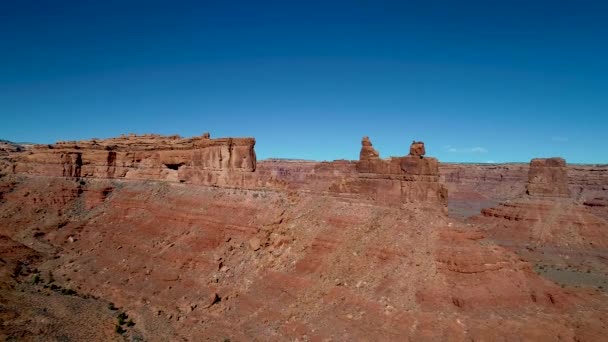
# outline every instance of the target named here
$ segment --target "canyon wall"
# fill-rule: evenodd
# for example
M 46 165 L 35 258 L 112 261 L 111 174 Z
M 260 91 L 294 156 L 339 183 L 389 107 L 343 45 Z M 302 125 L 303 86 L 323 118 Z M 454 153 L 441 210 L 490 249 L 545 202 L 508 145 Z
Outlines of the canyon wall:
M 549 158 L 545 159 L 539 158 L 531 160 L 528 175 L 528 183 L 526 189 L 526 194 L 534 196 L 559 197 L 570 197 L 570 193 L 567 182 L 567 172 L 566 161 L 562 158 Z
M 501 241 L 508 241 L 524 244 L 529 243 L 556 248 L 578 248 L 583 249 L 608 248 L 608 240 L 605 235 L 608 223 L 605 219 L 608 209 L 605 205 L 605 192 L 588 189 L 588 193 L 594 193 L 598 196 L 593 200 L 586 200 L 582 202 L 571 193 L 569 186 L 568 168 L 564 159 L 560 158 L 550 158 L 546 159 L 534 159 L 530 162 L 526 187 L 526 193 L 514 199 L 506 201 L 495 207 L 481 209 L 481 215 L 473 220 L 485 225 L 494 237 Z
M 73 142 L 61 142 L 51 145 L 34 145 L 20 150 L 9 144 L 3 144 L 0 172 L 49 176 L 139 179 L 159 180 L 220 187 L 255 189 L 284 189 L 298 191 L 309 191 L 343 197 L 356 197 L 389 204 L 418 202 L 446 204 L 448 190 L 450 194 L 450 211 L 456 215 L 465 217 L 479 213 L 481 209 L 494 206 L 502 201 L 519 197 L 529 190 L 539 194 L 543 179 L 552 176 L 539 174 L 531 176 L 539 181 L 528 187 L 530 165 L 521 163 L 495 164 L 468 164 L 440 163 L 434 158 L 425 157 L 424 143 L 413 141 L 407 156 L 382 160 L 367 136 L 363 138 L 359 161 L 340 160 L 329 162 L 278 160 L 256 161 L 254 138 L 229 138 L 211 139 L 207 133 L 199 137 L 183 138 L 176 136 L 144 135 L 131 135 L 108 139 L 95 139 Z M 567 179 L 567 186 L 559 190 L 562 194 L 570 193 L 570 197 L 581 203 L 603 204 L 608 196 L 608 165 L 566 165 L 554 169 Z
M 254 147 L 256 141 L 252 138 L 227 138 L 211 139 L 207 133 L 200 137 L 184 138 L 177 136 L 143 135 L 122 136 L 118 138 L 63 142 L 50 145 L 35 145 L 23 152 L 11 153 L 8 158 L 12 173 L 42 176 L 158 180 L 227 188 L 287 190 L 312 192 L 346 198 L 354 198 L 372 201 L 388 205 L 400 205 L 406 203 L 425 203 L 443 208 L 447 206 L 447 191 L 439 182 L 438 159 L 424 157 L 424 143 L 413 142 L 408 156 L 383 160 L 373 148 L 368 138 L 363 139 L 360 161 L 306 162 L 287 162 L 279 161 L 257 162 Z
M 13 310 L 5 326 L 37 324 L 29 336 L 41 336 L 40 322 L 49 322 L 49 314 L 36 305 L 41 298 L 78 299 L 54 289 L 76 289 L 83 299 L 103 299 L 95 305 L 81 305 L 116 320 L 115 305 L 137 323 L 127 334 L 143 336 L 140 340 L 309 340 L 491 340 L 499 335 L 507 340 L 601 340 L 608 330 L 602 319 L 607 307 L 605 293 L 588 289 L 564 288 L 540 277 L 520 253 L 539 247 L 544 256 L 561 246 L 556 257 L 575 247 L 584 252 L 582 261 L 594 260 L 591 277 L 605 275 L 606 223 L 570 198 L 526 195 L 530 166 L 524 165 L 516 172 L 507 165 L 490 168 L 455 168 L 425 156 L 424 143 L 414 141 L 407 156 L 383 159 L 367 137 L 362 140 L 359 161 L 314 162 L 291 160 L 255 161 L 254 139 L 210 139 L 208 135 L 188 139 L 147 135 L 63 143 L 11 152 L 6 159 L 10 176 L 0 178 L 0 250 L 4 240 L 11 250 L 42 251 L 39 261 L 18 277 L 5 277 L 14 288 L 3 291 L 0 276 L 1 307 Z M 514 185 L 513 194 L 523 198 L 464 223 L 434 210 L 445 206 L 447 194 L 440 180 L 444 168 L 451 167 L 449 186 L 460 189 L 460 194 L 494 193 L 497 187 Z M 565 177 L 543 177 L 543 195 L 571 185 L 573 174 L 568 166 Z M 84 326 L 103 320 L 88 320 L 71 306 L 49 311 L 69 311 Z M 581 171 L 587 193 L 602 184 Z M 546 162 L 535 173 L 546 175 Z M 508 249 L 520 244 L 517 254 Z
M 20 173 L 50 176 L 79 177 L 177 180 L 179 168 L 185 166 L 200 170 L 234 172 L 253 172 L 257 164 L 254 150 L 255 140 L 251 138 L 232 138 L 210 139 L 208 135 L 185 139 L 178 136 L 142 135 L 130 135 L 112 139 L 62 142 L 51 145 L 35 145 L 26 152 L 15 155 L 12 159 L 14 173 Z
M 494 206 L 503 201 L 520 197 L 531 187 L 532 193 L 539 193 L 539 184 L 528 186 L 530 164 L 525 163 L 485 164 L 440 163 L 439 170 L 442 181 L 448 189 L 450 196 L 450 211 L 459 216 L 468 216 L 476 214 L 483 208 Z M 608 198 L 608 164 L 585 165 L 577 164 L 566 164 L 561 170 L 561 177 L 566 177 L 567 185 L 559 190 L 562 194 L 570 193 L 569 197 L 579 203 L 603 203 L 602 198 Z M 533 178 L 538 177 L 533 174 Z

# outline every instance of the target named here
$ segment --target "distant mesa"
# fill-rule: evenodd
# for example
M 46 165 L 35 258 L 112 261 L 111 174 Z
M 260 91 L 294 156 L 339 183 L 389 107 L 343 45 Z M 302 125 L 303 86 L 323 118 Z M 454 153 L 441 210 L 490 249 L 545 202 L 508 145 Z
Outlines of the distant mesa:
M 528 175 L 528 182 L 526 190 L 526 193 L 531 196 L 550 197 L 570 197 L 570 191 L 568 187 L 568 181 L 566 161 L 563 158 L 555 157 L 553 158 L 536 158 L 531 160 Z
M 0 155 L 6 155 L 11 152 L 19 152 L 23 150 L 24 148 L 21 144 L 5 140 L 0 139 Z

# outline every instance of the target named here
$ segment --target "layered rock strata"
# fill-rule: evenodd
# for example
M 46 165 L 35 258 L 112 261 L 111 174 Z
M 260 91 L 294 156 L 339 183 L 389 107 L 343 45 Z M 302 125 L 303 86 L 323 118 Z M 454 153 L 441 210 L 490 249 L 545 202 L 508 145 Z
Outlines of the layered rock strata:
M 76 177 L 148 179 L 177 181 L 180 168 L 187 167 L 203 171 L 232 172 L 254 172 L 256 165 L 256 158 L 254 149 L 255 138 L 229 138 L 211 139 L 204 136 L 185 139 L 177 136 L 143 135 L 130 135 L 112 139 L 61 142 L 51 145 L 36 145 L 24 153 L 16 155 L 13 159 L 13 172 L 51 176 Z
M 374 149 L 370 139 L 368 139 L 370 138 L 366 136 L 362 138 L 362 143 L 361 141 L 362 147 L 360 153 L 360 160 L 375 160 L 380 159 L 379 154 L 379 152 Z
M 531 165 L 522 163 L 485 164 L 440 163 L 439 169 L 442 180 L 450 192 L 450 199 L 457 193 L 468 193 L 494 200 L 503 200 L 512 199 L 523 195 L 526 191 L 529 176 L 528 174 Z M 608 164 L 591 164 L 587 165 L 577 164 L 567 164 L 566 168 L 568 188 L 572 198 L 581 202 L 598 197 L 608 195 Z
M 439 170 L 443 184 L 449 189 L 449 205 L 450 215 L 467 217 L 479 214 L 481 209 L 495 206 L 503 201 L 519 198 L 525 194 L 528 186 L 530 163 L 478 164 L 472 163 L 468 164 L 458 163 L 440 163 Z M 578 203 L 583 203 L 597 199 L 608 199 L 608 165 L 604 164 L 566 164 L 567 186 L 571 199 Z M 536 189 L 532 187 L 533 194 Z M 563 186 L 561 191 L 565 192 Z
M 425 149 L 424 142 L 418 141 L 413 141 L 411 145 L 409 155 L 416 156 L 424 156 L 426 152 Z
M 550 158 L 548 159 L 533 159 L 530 164 L 526 194 L 513 200 L 503 202 L 498 206 L 481 210 L 481 216 L 473 221 L 485 223 L 493 236 L 502 241 L 508 241 L 524 244 L 530 243 L 544 246 L 586 248 L 608 248 L 608 241 L 605 232 L 608 227 L 608 221 L 604 220 L 606 209 L 600 205 L 595 207 L 589 203 L 601 204 L 602 199 L 598 198 L 580 203 L 571 198 L 567 182 L 567 171 L 565 159 L 559 158 Z
M 4 328 L 22 339 L 41 337 L 43 330 L 23 331 L 24 322 L 49 322 L 49 314 L 37 298 L 49 295 L 53 285 L 76 290 L 84 297 L 100 298 L 128 313 L 136 324 L 125 336 L 134 340 L 351 340 L 494 340 L 497 336 L 506 340 L 600 340 L 607 334 L 605 295 L 599 292 L 563 288 L 539 277 L 521 256 L 488 240 L 497 231 L 455 221 L 430 209 L 445 201 L 445 190 L 439 181 L 438 160 L 420 155 L 381 159 L 379 153 L 362 153 L 360 160 L 327 162 L 271 161 L 256 163 L 254 170 L 206 168 L 187 159 L 177 167 L 177 178 L 161 178 L 151 171 L 141 178 L 163 181 L 122 181 L 142 168 L 143 158 L 124 174 L 91 173 L 89 150 L 82 146 L 58 151 L 59 167 L 47 168 L 27 161 L 36 151 L 13 155 L 18 175 L 0 177 L 0 235 L 8 236 L 10 251 L 26 246 L 43 254 L 35 267 L 41 283 L 37 285 L 28 274 L 21 276 L 20 288 L 0 290 L 14 297 L 12 303 L 3 300 L 2 309 L 19 306 L 26 309 L 5 316 Z M 117 148 L 106 154 L 106 168 L 123 153 L 152 153 L 149 169 L 172 169 L 180 158 L 164 164 L 153 154 L 165 151 L 180 153 L 188 149 L 130 148 L 127 144 L 124 152 Z M 540 218 L 536 238 L 548 240 L 546 225 L 560 227 L 562 219 L 552 214 Z M 563 203 L 548 212 L 563 213 L 569 199 L 526 196 L 521 200 Z M 49 312 L 69 312 L 81 322 L 92 323 L 70 305 Z M 111 333 L 118 313 L 104 306 L 94 310 L 102 317 L 112 315 Z M 504 227 L 514 220 L 483 217 Z M 371 141 L 364 138 L 361 149 L 370 152 Z M 96 340 L 110 340 L 105 336 L 87 337 Z M 61 294 L 57 300 L 78 298 Z M 18 257 L 13 264 L 19 265 L 24 257 Z M 602 201 L 588 202 L 598 208 Z M 516 230 L 504 229 L 508 237 Z
M 341 160 L 331 162 L 311 163 L 257 163 L 254 147 L 256 141 L 252 138 L 229 138 L 211 139 L 207 133 L 200 137 L 184 138 L 176 136 L 144 135 L 140 136 L 132 135 L 102 140 L 96 139 L 74 142 L 59 142 L 53 145 L 37 145 L 27 151 L 11 155 L 12 171 L 17 174 L 26 174 L 67 177 L 115 178 L 161 180 L 211 186 L 250 189 L 265 189 L 306 191 L 348 198 L 354 197 L 389 205 L 400 205 L 406 203 L 425 203 L 443 208 L 447 205 L 447 190 L 439 183 L 438 159 L 423 157 L 424 151 L 423 143 L 417 142 L 411 148 L 416 154 L 398 158 L 382 159 L 367 137 L 363 137 L 360 158 L 358 162 Z
M 371 147 L 371 142 L 367 147 L 369 140 L 366 136 L 362 142 L 361 157 L 355 168 L 359 174 L 358 180 L 343 183 L 339 185 L 339 189 L 359 188 L 361 192 L 372 193 L 379 198 L 388 201 L 399 199 L 404 202 L 433 201 L 447 206 L 447 191 L 439 182 L 438 160 L 434 158 L 424 158 L 424 144 L 420 142 L 414 142 L 411 147 L 409 155 L 402 157 L 392 157 L 388 159 L 380 159 L 378 155 L 363 153 Z M 415 154 L 410 153 L 415 150 Z
M 48 322 L 61 308 L 47 311 L 37 300 L 26 302 L 23 298 L 46 298 L 51 284 L 77 290 L 83 297 L 99 298 L 119 308 L 118 313 L 103 306 L 98 310 L 100 318 L 113 314 L 112 332 L 119 311 L 126 312 L 136 325 L 128 328 L 127 337 L 142 335 L 137 340 L 330 341 L 425 341 L 495 340 L 497 335 L 507 340 L 601 340 L 608 330 L 603 320 L 607 305 L 602 293 L 588 293 L 578 289 L 565 289 L 540 278 L 520 256 L 486 241 L 483 232 L 427 210 L 405 209 L 358 201 L 346 202 L 330 196 L 304 192 L 240 190 L 195 186 L 170 182 L 119 181 L 112 179 L 17 177 L 24 180 L 11 186 L 5 202 L 0 204 L 0 233 L 25 246 L 47 252 L 36 266 L 41 283 L 6 291 L 23 303 L 21 311 L 6 317 L 3 330 L 21 337 L 41 338 L 40 330 L 22 333 L 22 322 Z M 67 311 L 80 320 L 82 315 L 73 309 Z M 75 298 L 60 294 L 56 300 Z M 86 211 L 82 203 L 92 204 Z M 31 276 L 22 281 L 33 283 Z M 110 340 L 101 336 L 92 340 Z M 95 305 L 82 305 L 93 310 Z M 308 172 L 304 163 L 300 170 Z
M 563 158 L 552 158 L 544 159 L 538 158 L 532 160 L 530 163 L 530 168 L 528 172 L 528 183 L 526 193 L 533 196 L 558 197 L 569 197 L 570 193 L 568 185 L 566 162 Z

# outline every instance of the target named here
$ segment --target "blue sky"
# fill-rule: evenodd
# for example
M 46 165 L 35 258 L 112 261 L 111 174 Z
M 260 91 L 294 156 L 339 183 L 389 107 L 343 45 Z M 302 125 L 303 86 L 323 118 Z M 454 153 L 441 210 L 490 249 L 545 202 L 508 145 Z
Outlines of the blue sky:
M 361 136 L 368 135 L 383 157 L 407 154 L 411 140 L 424 140 L 429 154 L 443 161 L 484 162 L 528 161 L 534 157 L 562 156 L 575 163 L 608 163 L 608 144 L 605 137 L 608 121 L 608 1 L 342 1 L 192 1 L 26 1 L 0 2 L 0 139 L 39 142 L 111 137 L 128 132 L 194 135 L 209 131 L 213 136 L 255 136 L 258 158 L 279 157 L 324 160 L 358 158 Z

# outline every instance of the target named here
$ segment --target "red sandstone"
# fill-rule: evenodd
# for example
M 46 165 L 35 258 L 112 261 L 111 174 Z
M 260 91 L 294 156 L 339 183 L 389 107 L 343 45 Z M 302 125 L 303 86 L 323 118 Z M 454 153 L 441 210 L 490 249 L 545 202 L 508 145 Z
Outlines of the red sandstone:
M 598 262 L 593 271 L 604 268 L 606 220 L 602 216 L 606 181 L 603 167 L 566 166 L 564 162 L 533 162 L 531 166 L 469 166 L 440 164 L 436 158 L 426 157 L 422 142 L 412 144 L 409 156 L 381 159 L 368 138 L 363 138 L 359 161 L 312 162 L 271 160 L 256 161 L 253 138 L 212 139 L 208 134 L 188 139 L 150 135 L 61 143 L 8 153 L 0 181 L 0 254 L 5 261 L 0 292 L 11 314 L 4 317 L 3 337 L 68 336 L 82 340 L 66 323 L 62 329 L 40 323 L 28 326 L 20 322 L 39 316 L 27 307 L 65 313 L 64 306 L 76 307 L 88 323 L 78 328 L 97 339 L 115 338 L 108 301 L 126 311 L 137 325 L 127 328 L 127 336 L 152 340 L 344 340 L 601 340 L 608 330 L 603 316 L 608 307 L 605 295 L 592 288 L 563 287 L 537 274 L 533 259 L 527 260 L 513 244 L 528 248 L 573 248 Z M 441 178 L 460 200 L 485 198 L 492 199 L 513 199 L 466 222 L 446 216 L 447 191 Z M 50 284 L 77 289 L 78 295 L 59 295 Z M 69 318 L 54 313 L 53 321 L 66 322 Z M 43 279 L 37 285 L 31 281 L 36 273 Z M 602 176 L 580 177 L 593 172 Z

